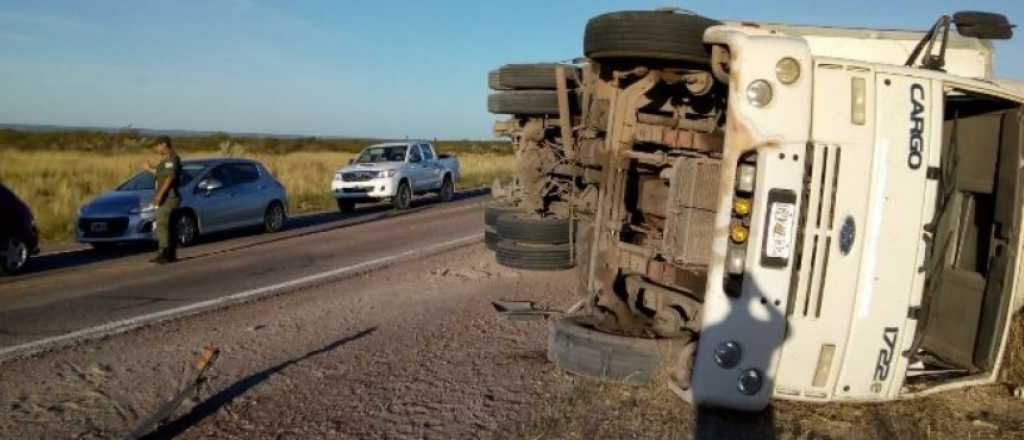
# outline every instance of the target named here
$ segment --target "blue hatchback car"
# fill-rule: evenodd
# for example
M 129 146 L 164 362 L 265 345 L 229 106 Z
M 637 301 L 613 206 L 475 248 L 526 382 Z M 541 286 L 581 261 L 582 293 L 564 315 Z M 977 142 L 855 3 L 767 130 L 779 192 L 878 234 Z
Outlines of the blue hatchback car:
M 173 218 L 175 235 L 181 246 L 190 246 L 203 234 L 238 228 L 260 226 L 269 233 L 281 230 L 287 217 L 288 201 L 285 187 L 261 164 L 253 160 L 230 158 L 184 160 L 178 190 L 181 196 L 181 204 Z M 154 226 L 156 210 L 152 203 L 155 190 L 154 175 L 148 172 L 140 172 L 113 190 L 97 197 L 80 208 L 76 230 L 76 240 L 101 248 L 125 242 L 155 241 Z

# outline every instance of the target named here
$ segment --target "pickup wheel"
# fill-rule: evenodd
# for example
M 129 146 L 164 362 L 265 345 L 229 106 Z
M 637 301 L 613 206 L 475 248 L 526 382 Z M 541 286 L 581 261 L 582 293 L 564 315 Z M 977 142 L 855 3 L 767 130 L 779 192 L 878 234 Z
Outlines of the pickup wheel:
M 538 63 L 536 64 L 508 64 L 488 73 L 488 86 L 494 90 L 515 90 L 519 89 L 536 90 L 556 90 L 556 75 L 555 71 L 559 64 L 549 63 Z M 575 78 L 579 77 L 579 69 L 571 65 L 561 65 L 566 69 L 567 79 L 567 86 L 571 88 L 576 84 Z
M 509 91 L 490 94 L 488 98 L 488 111 L 495 114 L 528 115 L 555 115 L 559 114 L 557 95 L 555 91 L 543 90 L 522 90 L 518 91 Z M 578 113 L 578 104 L 575 98 L 575 94 L 570 93 L 570 113 Z
M 440 189 L 438 193 L 439 200 L 442 202 L 448 202 L 452 200 L 454 193 L 454 186 L 452 180 L 450 176 L 445 176 Z
M 568 219 L 550 216 L 542 217 L 527 213 L 511 213 L 498 217 L 496 224 L 496 230 L 499 236 L 504 240 L 549 244 L 569 243 L 570 239 L 570 223 Z
M 589 58 L 598 59 L 635 58 L 683 61 L 705 65 L 710 63 L 710 55 L 703 41 L 704 30 L 721 22 L 697 15 L 670 11 L 622 11 L 599 15 L 589 20 L 586 26 L 584 38 L 584 54 Z
M 411 206 L 412 192 L 408 181 L 401 181 L 395 195 L 392 197 L 391 202 L 394 209 L 399 210 L 407 209 Z
M 602 332 L 595 329 L 586 322 L 586 317 L 574 316 L 567 316 L 552 322 L 549 329 L 547 357 L 559 368 L 574 374 L 602 381 L 635 385 L 641 385 L 649 383 L 655 379 L 660 371 L 667 371 L 686 361 L 683 357 L 686 353 L 685 347 L 691 341 L 687 338 L 669 339 L 651 339 L 616 335 Z
M 496 261 L 503 266 L 519 269 L 540 271 L 569 269 L 573 266 L 569 244 L 538 244 L 524 243 L 511 241 L 499 236 L 499 240 L 496 245 Z
M 347 213 L 353 211 L 355 207 L 355 202 L 347 200 L 336 199 L 338 210 L 343 213 Z

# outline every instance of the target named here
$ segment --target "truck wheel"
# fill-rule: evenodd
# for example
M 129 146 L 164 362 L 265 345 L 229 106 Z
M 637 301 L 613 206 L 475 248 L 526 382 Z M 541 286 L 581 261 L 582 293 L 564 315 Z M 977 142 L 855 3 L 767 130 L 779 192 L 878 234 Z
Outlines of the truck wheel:
M 0 256 L 0 275 L 14 275 L 21 271 L 27 263 L 29 258 L 29 249 L 27 244 L 22 240 L 16 237 L 11 237 L 0 243 Z
M 568 244 L 530 244 L 511 241 L 501 237 L 499 232 L 499 240 L 496 246 L 496 261 L 502 265 L 513 268 L 527 270 L 562 270 L 571 268 L 572 264 L 570 248 Z
M 570 239 L 570 223 L 568 219 L 550 216 L 546 217 L 538 217 L 532 214 L 524 213 L 512 213 L 498 217 L 496 224 L 496 230 L 499 236 L 505 240 L 550 244 L 568 243 Z
M 685 338 L 669 339 L 652 339 L 622 336 L 601 332 L 585 324 L 584 320 L 577 316 L 568 316 L 551 322 L 548 338 L 548 358 L 559 368 L 574 374 L 602 381 L 638 385 L 650 383 L 660 371 L 669 369 L 679 362 L 685 347 L 690 340 Z
M 519 208 L 505 204 L 493 204 L 485 207 L 484 214 L 484 220 L 485 226 L 492 228 L 496 233 L 496 227 L 498 218 L 506 214 L 523 212 Z
M 338 210 L 343 213 L 347 213 L 353 211 L 355 207 L 355 202 L 348 200 L 336 199 Z
M 548 63 L 538 63 L 536 64 L 508 64 L 488 73 L 488 86 L 494 90 L 508 90 L 527 89 L 556 90 L 556 69 L 560 64 Z M 567 86 L 571 88 L 576 85 L 575 78 L 579 77 L 579 69 L 573 65 L 560 65 L 566 68 Z
M 438 193 L 439 200 L 442 202 L 448 202 L 452 200 L 454 193 L 454 186 L 452 180 L 450 176 L 445 176 L 441 187 Z
M 487 249 L 494 251 L 496 250 L 499 237 L 493 227 L 489 226 L 485 226 L 484 231 L 484 242 Z
M 401 181 L 395 195 L 391 200 L 393 208 L 397 210 L 403 210 L 409 208 L 411 203 L 412 195 L 411 189 L 407 181 Z
M 703 41 L 703 35 L 706 29 L 720 23 L 702 16 L 670 11 L 622 11 L 599 15 L 589 20 L 586 26 L 584 38 L 584 52 L 587 57 L 595 59 L 636 58 L 644 58 L 690 62 L 700 64 L 709 64 L 710 55 Z
M 540 90 L 522 90 L 518 91 L 509 91 L 490 94 L 488 98 L 488 111 L 497 114 L 526 115 L 555 115 L 559 114 L 557 96 L 556 91 Z M 570 112 L 578 113 L 578 106 L 574 94 L 570 94 Z

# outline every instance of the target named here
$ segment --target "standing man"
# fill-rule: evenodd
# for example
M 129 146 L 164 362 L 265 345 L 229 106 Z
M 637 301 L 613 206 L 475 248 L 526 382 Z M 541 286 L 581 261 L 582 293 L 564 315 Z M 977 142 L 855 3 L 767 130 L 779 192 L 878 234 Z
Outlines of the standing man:
M 173 149 L 171 139 L 167 136 L 160 136 L 154 145 L 154 151 L 161 155 L 161 161 L 154 167 L 147 162 L 144 166 L 146 170 L 155 174 L 155 184 L 156 190 L 153 203 L 157 208 L 155 229 L 159 246 L 159 253 L 151 262 L 158 264 L 164 264 L 174 262 L 176 258 L 177 237 L 175 236 L 172 222 L 174 210 L 180 206 L 180 195 L 177 190 L 181 171 L 181 163 L 180 159 Z

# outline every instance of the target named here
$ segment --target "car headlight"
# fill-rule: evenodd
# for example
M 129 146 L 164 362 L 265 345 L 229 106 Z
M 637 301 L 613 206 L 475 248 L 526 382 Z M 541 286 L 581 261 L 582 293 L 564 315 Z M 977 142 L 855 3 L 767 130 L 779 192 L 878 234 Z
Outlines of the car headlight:
M 798 80 L 800 76 L 800 65 L 794 58 L 786 57 L 779 60 L 776 66 L 776 71 L 777 79 L 782 83 L 787 85 L 792 84 Z
M 130 210 L 130 214 L 150 213 L 156 211 L 156 207 L 152 202 L 147 204 L 142 204 Z
M 757 107 L 765 107 L 770 103 L 773 97 L 773 92 L 772 87 L 768 81 L 762 79 L 751 82 L 747 89 L 747 100 L 753 105 Z
M 386 170 L 379 173 L 380 177 L 386 177 L 388 178 L 393 177 L 397 174 L 397 170 L 392 169 L 390 170 Z

